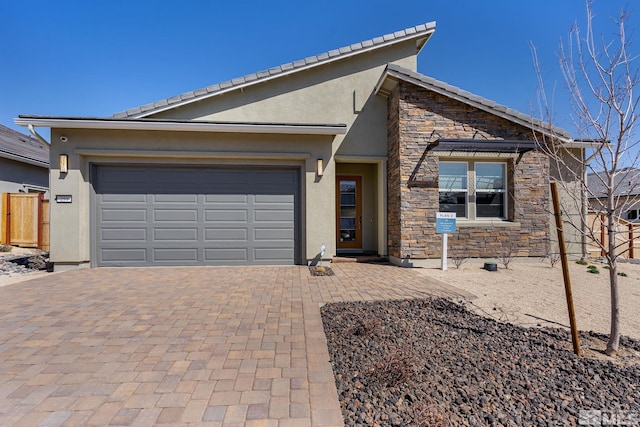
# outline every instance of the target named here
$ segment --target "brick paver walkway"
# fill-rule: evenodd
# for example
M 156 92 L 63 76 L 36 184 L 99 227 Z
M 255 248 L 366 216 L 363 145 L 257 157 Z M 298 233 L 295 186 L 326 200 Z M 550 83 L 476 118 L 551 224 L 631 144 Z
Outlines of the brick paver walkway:
M 410 298 L 428 295 L 461 296 L 454 288 L 434 282 L 412 270 L 382 265 L 347 263 L 333 265 L 335 277 L 312 277 L 306 267 L 228 267 L 120 269 L 99 269 L 70 271 L 0 288 L 0 425 L 31 426 L 139 425 L 276 426 L 343 426 L 318 305 L 340 301 Z

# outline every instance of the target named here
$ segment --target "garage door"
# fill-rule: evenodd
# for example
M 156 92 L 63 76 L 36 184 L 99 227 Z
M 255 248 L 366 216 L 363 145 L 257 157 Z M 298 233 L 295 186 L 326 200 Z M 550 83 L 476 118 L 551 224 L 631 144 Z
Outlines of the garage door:
M 93 180 L 95 192 L 95 264 L 99 266 L 211 265 L 292 264 L 298 263 L 299 172 L 294 169 L 225 169 L 99 166 L 94 169 Z

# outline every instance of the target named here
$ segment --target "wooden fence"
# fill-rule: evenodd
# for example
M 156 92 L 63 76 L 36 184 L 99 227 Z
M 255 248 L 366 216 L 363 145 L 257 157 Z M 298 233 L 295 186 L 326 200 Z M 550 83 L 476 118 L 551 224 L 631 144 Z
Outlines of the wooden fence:
M 3 193 L 2 198 L 2 232 L 0 238 L 0 243 L 24 247 L 35 247 L 47 251 L 49 250 L 49 200 L 45 199 L 43 193 Z
M 640 223 L 633 223 L 618 217 L 616 220 L 615 232 L 616 238 L 616 245 L 619 245 L 618 254 L 622 257 L 628 259 L 635 259 L 640 258 Z M 593 234 L 597 236 L 597 240 L 604 245 L 608 245 L 608 235 L 605 215 L 590 212 L 588 218 L 589 224 L 592 225 Z M 591 242 L 588 246 L 588 256 L 595 258 L 604 256 L 603 252 L 595 242 Z

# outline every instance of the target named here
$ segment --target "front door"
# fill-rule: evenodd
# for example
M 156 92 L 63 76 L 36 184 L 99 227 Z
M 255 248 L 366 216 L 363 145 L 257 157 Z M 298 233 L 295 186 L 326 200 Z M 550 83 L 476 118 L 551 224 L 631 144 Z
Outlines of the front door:
M 362 248 L 362 200 L 361 177 L 357 176 L 336 176 L 336 190 L 337 198 L 336 207 L 337 249 L 358 249 Z

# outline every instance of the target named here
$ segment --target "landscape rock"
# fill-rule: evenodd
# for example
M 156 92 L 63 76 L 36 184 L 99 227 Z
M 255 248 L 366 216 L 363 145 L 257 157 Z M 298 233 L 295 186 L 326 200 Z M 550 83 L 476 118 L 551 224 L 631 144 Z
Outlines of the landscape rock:
M 323 305 L 321 312 L 344 419 L 347 426 L 366 425 L 469 425 L 473 426 L 500 425 L 578 425 L 580 411 L 597 410 L 606 411 L 615 410 L 630 414 L 640 414 L 640 366 L 637 355 L 640 348 L 640 342 L 622 336 L 621 345 L 637 356 L 632 361 L 580 358 L 572 353 L 570 335 L 566 330 L 551 328 L 525 328 L 475 315 L 461 305 L 442 299 L 338 303 Z M 581 341 L 606 340 L 606 336 L 593 333 L 581 333 Z M 363 324 L 377 326 L 373 328 L 362 328 Z

